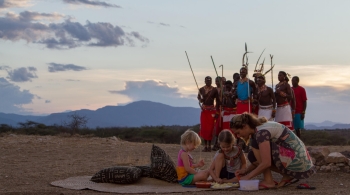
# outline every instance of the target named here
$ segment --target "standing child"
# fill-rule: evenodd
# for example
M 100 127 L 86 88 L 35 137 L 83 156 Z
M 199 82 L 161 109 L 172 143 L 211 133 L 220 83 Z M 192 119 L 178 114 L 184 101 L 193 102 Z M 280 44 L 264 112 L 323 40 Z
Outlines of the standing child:
M 234 182 L 238 182 L 239 178 L 235 177 L 235 171 L 246 167 L 246 160 L 244 155 L 242 149 L 233 143 L 236 143 L 236 139 L 230 130 L 225 129 L 221 132 L 218 137 L 219 144 L 221 149 L 215 154 L 214 159 L 209 169 L 209 172 L 214 181 L 219 183 Z
M 197 164 L 193 164 L 193 158 L 190 154 L 190 152 L 194 150 L 196 148 L 201 144 L 201 140 L 197 133 L 191 130 L 187 130 L 181 136 L 181 143 L 180 141 L 181 148 L 178 154 L 177 172 L 178 178 L 178 182 L 182 185 L 188 185 L 193 184 L 198 181 L 208 180 L 207 179 L 209 175 L 209 174 L 207 170 L 203 171 L 196 171 L 195 168 L 204 167 L 204 162 L 202 158 Z

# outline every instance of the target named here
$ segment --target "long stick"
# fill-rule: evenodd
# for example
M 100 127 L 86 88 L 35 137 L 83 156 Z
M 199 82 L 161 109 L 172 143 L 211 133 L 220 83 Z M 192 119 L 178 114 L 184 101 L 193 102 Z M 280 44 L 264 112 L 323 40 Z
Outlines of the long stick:
M 197 87 L 198 91 L 199 95 L 200 94 L 202 100 L 203 98 L 203 97 L 201 93 L 200 92 L 197 81 L 196 80 L 193 70 L 191 66 L 189 58 L 187 52 L 185 51 L 188 61 L 191 71 Z M 202 105 L 201 106 L 200 102 L 198 102 L 201 109 L 202 110 L 203 110 Z M 199 148 L 200 154 L 200 160 L 201 158 L 201 147 Z
M 217 77 L 218 77 L 218 73 L 216 68 L 212 55 L 211 57 L 212 61 Z M 221 93 L 221 97 L 222 97 L 223 90 L 222 83 L 222 79 L 221 77 L 219 84 L 220 82 Z M 221 127 L 221 106 L 220 106 L 219 121 L 219 127 Z M 221 101 L 223 99 L 219 100 Z
M 221 67 L 222 67 L 222 71 L 221 84 L 221 101 L 220 112 L 220 116 L 219 127 L 221 127 L 221 117 L 223 105 L 223 86 L 222 82 L 223 78 L 223 65 L 218 66 Z
M 272 91 L 274 89 L 273 84 L 273 60 L 272 62 L 273 58 L 273 55 L 270 54 L 271 64 L 271 72 L 272 86 Z
M 197 82 L 192 68 L 190 62 L 187 52 L 185 51 L 189 64 L 193 77 L 197 86 L 198 92 L 199 90 L 198 83 Z
M 251 100 L 250 93 L 250 82 L 249 78 L 248 65 L 248 60 L 247 58 L 246 67 L 247 71 L 248 85 L 247 84 L 248 88 L 248 113 L 251 113 L 251 109 L 250 102 L 251 104 L 250 98 Z M 247 49 L 247 45 L 245 42 L 245 54 L 244 54 L 245 56 L 248 52 Z M 244 56 L 243 59 L 244 61 Z
M 189 64 L 191 71 L 197 87 L 198 91 L 198 93 L 201 97 L 202 100 L 203 98 L 203 96 L 200 92 L 197 81 L 196 80 L 195 76 L 190 63 L 189 58 L 186 51 L 185 51 Z M 201 109 L 202 110 L 203 110 L 202 106 L 200 102 L 200 100 L 198 103 Z

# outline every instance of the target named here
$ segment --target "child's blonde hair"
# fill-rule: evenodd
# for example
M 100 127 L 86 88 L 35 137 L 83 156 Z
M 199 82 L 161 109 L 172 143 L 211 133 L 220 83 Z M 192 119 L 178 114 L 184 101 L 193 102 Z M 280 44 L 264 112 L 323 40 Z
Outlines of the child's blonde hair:
M 186 145 L 188 143 L 193 143 L 195 147 L 197 147 L 201 144 L 201 140 L 198 134 L 190 129 L 186 130 L 181 136 L 181 139 L 180 144 L 182 145 Z
M 234 144 L 236 143 L 236 139 L 232 132 L 230 130 L 226 129 L 222 131 L 221 131 L 218 136 L 218 140 L 219 144 L 220 142 L 228 144 Z

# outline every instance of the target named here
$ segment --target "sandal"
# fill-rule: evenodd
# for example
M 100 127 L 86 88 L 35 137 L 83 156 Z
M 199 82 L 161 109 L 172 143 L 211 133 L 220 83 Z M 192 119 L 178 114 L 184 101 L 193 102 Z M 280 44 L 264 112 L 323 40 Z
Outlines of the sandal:
M 317 188 L 315 187 L 309 186 L 308 184 L 303 183 L 301 184 L 300 184 L 295 188 L 300 189 L 306 189 L 313 190 Z
M 285 182 L 284 183 L 281 187 L 285 187 L 298 182 L 299 180 L 300 179 L 296 179 L 292 178 L 292 179 L 283 180 L 279 183 Z
M 263 184 L 259 184 L 259 190 L 264 190 L 277 189 L 276 187 L 269 187 Z

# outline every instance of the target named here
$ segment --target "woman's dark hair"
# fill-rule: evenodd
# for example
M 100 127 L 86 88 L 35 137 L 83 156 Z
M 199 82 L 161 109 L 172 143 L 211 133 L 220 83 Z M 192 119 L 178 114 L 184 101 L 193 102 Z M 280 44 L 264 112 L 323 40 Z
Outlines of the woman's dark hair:
M 254 129 L 258 126 L 262 125 L 262 124 L 267 122 L 267 119 L 264 117 L 258 118 L 254 115 L 249 113 L 245 113 L 236 115 L 231 119 L 230 124 L 230 128 L 233 129 L 242 129 L 244 125 L 249 125 L 250 127 L 250 128 Z

